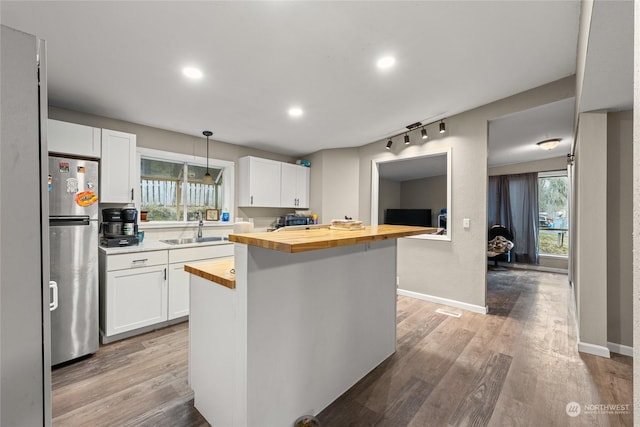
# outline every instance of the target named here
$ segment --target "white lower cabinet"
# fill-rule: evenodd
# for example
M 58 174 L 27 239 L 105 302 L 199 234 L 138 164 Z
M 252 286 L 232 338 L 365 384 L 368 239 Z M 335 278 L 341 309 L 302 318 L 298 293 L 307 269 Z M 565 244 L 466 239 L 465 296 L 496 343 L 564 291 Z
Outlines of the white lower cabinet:
M 167 267 L 164 265 L 107 272 L 106 305 L 107 309 L 106 316 L 106 335 L 113 335 L 155 324 L 167 320 Z
M 190 274 L 184 271 L 184 265 L 188 263 L 207 261 L 213 259 L 233 256 L 234 247 L 233 244 L 225 244 L 212 246 L 181 248 L 169 251 L 169 292 L 168 315 L 169 320 L 189 315 L 189 292 Z
M 169 290 L 168 313 L 168 318 L 169 320 L 185 316 L 189 314 L 189 286 L 190 274 L 184 270 L 185 263 L 174 263 L 169 265 Z
M 233 256 L 233 244 L 193 247 L 151 251 L 141 251 L 108 255 L 104 252 L 100 252 L 100 323 L 102 342 L 106 343 L 170 324 L 171 320 L 178 319 L 189 315 L 189 292 L 190 274 L 183 270 L 186 263 L 205 261 L 217 258 Z
M 110 255 L 100 252 L 100 325 L 103 344 L 110 341 L 110 337 L 153 325 L 167 320 L 168 250 L 137 252 Z

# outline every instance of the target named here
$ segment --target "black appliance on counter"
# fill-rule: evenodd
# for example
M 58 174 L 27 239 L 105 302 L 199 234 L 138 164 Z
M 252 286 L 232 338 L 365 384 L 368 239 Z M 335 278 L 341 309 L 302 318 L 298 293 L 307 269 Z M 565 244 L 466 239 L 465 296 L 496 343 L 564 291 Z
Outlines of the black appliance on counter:
M 100 245 L 106 247 L 111 247 L 130 246 L 137 245 L 139 242 L 137 235 L 138 228 L 137 223 L 137 210 L 134 208 L 108 208 L 102 210 L 102 235 L 100 239 Z
M 313 219 L 311 216 L 291 214 L 286 214 L 288 215 L 282 216 L 277 218 L 275 226 L 276 230 L 278 228 L 289 226 L 293 226 L 306 225 L 313 224 Z

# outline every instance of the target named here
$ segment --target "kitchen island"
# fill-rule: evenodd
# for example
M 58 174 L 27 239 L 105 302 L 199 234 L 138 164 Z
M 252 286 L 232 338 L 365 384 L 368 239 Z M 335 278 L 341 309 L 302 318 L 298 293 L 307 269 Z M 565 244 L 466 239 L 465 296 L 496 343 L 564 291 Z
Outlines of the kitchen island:
M 194 405 L 213 426 L 291 426 L 299 416 L 318 413 L 396 350 L 396 238 L 435 232 L 432 228 L 382 225 L 347 231 L 324 229 L 230 235 L 229 240 L 235 242 L 234 264 L 192 264 L 184 267 L 190 273 L 190 382 L 194 392 Z M 229 275 L 232 266 L 235 270 L 235 282 L 223 284 L 218 278 Z

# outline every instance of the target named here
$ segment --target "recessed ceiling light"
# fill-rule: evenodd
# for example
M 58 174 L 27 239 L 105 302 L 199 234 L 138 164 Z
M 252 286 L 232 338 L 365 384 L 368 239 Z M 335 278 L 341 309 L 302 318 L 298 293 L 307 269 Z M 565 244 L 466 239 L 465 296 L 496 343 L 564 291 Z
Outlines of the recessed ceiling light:
M 391 56 L 386 56 L 379 59 L 376 64 L 379 69 L 387 69 L 391 67 L 395 64 L 395 58 Z
M 192 79 L 198 79 L 202 78 L 203 74 L 201 70 L 197 68 L 193 67 L 184 67 L 182 71 L 185 76 Z
M 292 117 L 299 117 L 303 115 L 303 110 L 299 107 L 293 107 L 288 110 L 288 114 Z

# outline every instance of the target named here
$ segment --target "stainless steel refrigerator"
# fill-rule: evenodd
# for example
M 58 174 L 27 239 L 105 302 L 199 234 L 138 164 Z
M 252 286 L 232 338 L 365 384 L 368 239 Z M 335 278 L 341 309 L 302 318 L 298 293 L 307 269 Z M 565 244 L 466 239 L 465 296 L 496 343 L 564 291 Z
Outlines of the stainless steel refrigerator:
M 50 275 L 54 291 L 51 315 L 51 363 L 54 365 L 89 354 L 94 353 L 98 350 L 99 323 L 98 286 L 98 162 L 94 161 L 50 156 L 48 185 L 49 203 L 50 267 Z

